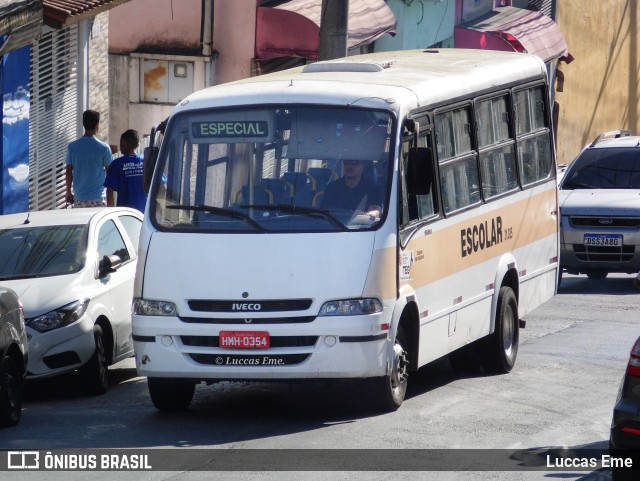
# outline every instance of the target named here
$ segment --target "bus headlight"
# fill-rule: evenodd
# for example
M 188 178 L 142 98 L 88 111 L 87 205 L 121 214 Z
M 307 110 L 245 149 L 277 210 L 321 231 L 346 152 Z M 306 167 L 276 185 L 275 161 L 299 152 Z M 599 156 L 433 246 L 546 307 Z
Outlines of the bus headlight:
M 352 299 L 329 301 L 324 303 L 320 309 L 319 316 L 342 316 L 359 315 L 372 314 L 382 312 L 382 305 L 380 301 L 374 298 L 366 298 L 364 299 Z
M 133 300 L 132 309 L 132 313 L 137 315 L 154 316 L 177 316 L 177 310 L 175 304 L 167 301 L 149 300 L 137 298 Z

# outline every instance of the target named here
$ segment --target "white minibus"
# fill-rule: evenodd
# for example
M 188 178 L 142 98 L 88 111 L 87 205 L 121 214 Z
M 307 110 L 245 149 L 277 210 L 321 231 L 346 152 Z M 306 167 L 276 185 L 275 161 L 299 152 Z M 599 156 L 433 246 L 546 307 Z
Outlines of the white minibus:
M 557 284 L 559 233 L 554 150 L 546 70 L 542 60 L 527 54 L 458 49 L 430 49 L 353 56 L 211 87 L 187 96 L 154 131 L 146 162 L 150 191 L 142 230 L 133 305 L 133 335 L 138 373 L 147 377 L 151 399 L 158 410 L 176 411 L 190 406 L 196 384 L 230 380 L 345 380 L 366 385 L 366 401 L 384 410 L 396 410 L 403 401 L 411 372 L 447 354 L 454 369 L 507 373 L 514 367 L 524 315 L 554 296 Z

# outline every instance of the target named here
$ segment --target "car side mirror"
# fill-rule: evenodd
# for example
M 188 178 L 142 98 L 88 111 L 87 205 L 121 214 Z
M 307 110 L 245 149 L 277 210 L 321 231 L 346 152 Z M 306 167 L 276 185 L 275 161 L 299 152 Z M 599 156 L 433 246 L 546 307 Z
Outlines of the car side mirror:
M 407 193 L 410 195 L 428 195 L 431 191 L 433 183 L 433 165 L 432 150 L 428 147 L 411 148 L 408 154 L 408 159 L 406 177 Z
M 99 278 L 102 278 L 106 276 L 111 273 L 116 272 L 116 271 L 122 263 L 122 259 L 117 255 L 106 255 L 99 261 Z

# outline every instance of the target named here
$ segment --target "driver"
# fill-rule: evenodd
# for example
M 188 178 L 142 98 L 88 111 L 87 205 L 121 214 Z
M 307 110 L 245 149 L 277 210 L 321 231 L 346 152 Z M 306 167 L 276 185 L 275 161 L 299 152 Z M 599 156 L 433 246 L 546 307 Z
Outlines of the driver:
M 327 185 L 322 198 L 321 207 L 324 209 L 334 209 L 366 212 L 371 216 L 376 218 L 380 217 L 382 202 L 375 183 L 362 175 L 366 166 L 366 161 L 360 160 L 343 160 L 343 177 L 332 182 Z

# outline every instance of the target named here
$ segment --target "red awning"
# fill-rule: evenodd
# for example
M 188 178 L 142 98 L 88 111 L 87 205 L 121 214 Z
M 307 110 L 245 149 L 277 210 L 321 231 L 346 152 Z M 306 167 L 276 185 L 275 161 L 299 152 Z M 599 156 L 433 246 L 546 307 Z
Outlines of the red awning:
M 311 59 L 318 59 L 319 38 L 322 0 L 292 0 L 276 7 L 259 7 L 257 12 L 256 35 L 256 55 L 261 61 L 277 57 L 301 57 Z M 350 0 L 349 5 L 348 38 L 348 50 L 372 43 L 386 33 L 395 34 L 396 20 L 393 13 L 383 0 Z
M 555 22 L 543 13 L 514 7 L 498 7 L 487 14 L 455 28 L 454 47 L 514 51 L 523 51 L 537 56 L 546 62 L 553 59 L 572 60 L 564 36 Z

